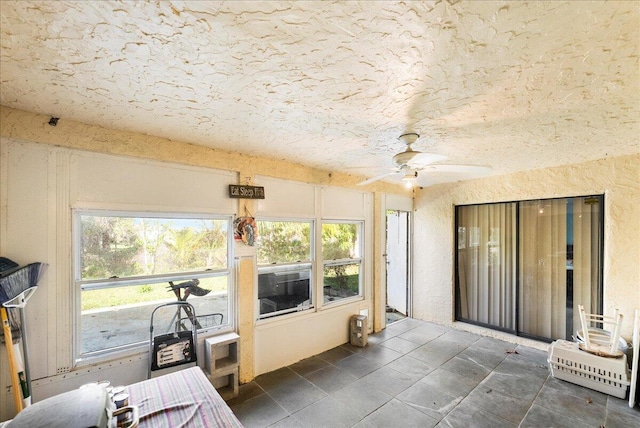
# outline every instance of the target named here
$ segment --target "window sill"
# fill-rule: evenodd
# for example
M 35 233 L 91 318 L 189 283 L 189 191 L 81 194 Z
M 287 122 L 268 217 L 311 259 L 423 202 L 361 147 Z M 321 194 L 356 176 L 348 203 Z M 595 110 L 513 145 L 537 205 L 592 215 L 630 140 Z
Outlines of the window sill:
M 348 304 L 365 300 L 364 296 L 360 295 L 356 296 L 354 296 L 342 298 L 338 300 L 331 301 L 324 303 L 321 309 L 321 310 L 328 309 L 335 307 L 341 306 L 345 304 Z
M 266 329 L 280 325 L 285 325 L 300 320 L 300 318 L 311 318 L 321 316 L 349 305 L 358 305 L 365 301 L 365 298 L 361 296 L 356 296 L 349 298 L 345 298 L 338 301 L 332 302 L 329 306 L 325 306 L 321 309 L 313 308 L 308 310 L 261 319 L 256 320 L 256 330 Z
M 259 318 L 256 321 L 256 326 L 272 323 L 276 321 L 280 321 L 293 319 L 307 315 L 317 313 L 315 306 L 311 306 L 307 308 L 299 311 L 295 311 L 278 315 L 274 315 L 269 317 Z

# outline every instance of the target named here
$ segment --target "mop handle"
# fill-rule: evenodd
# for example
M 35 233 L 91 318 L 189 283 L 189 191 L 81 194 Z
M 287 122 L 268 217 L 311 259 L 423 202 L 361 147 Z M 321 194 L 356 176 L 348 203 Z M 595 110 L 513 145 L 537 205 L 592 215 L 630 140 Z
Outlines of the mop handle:
M 23 409 L 22 400 L 20 393 L 20 385 L 16 368 L 17 366 L 13 346 L 13 341 L 6 308 L 4 307 L 0 307 L 0 316 L 2 320 L 5 344 L 6 350 L 7 348 L 9 366 L 13 389 L 14 402 L 17 414 Z
M 22 334 L 22 339 L 23 361 L 26 385 L 30 395 L 31 389 L 31 381 L 28 350 L 26 323 L 25 308 L 28 301 L 33 295 L 39 286 L 32 286 L 22 292 L 12 299 L 2 304 L 5 308 L 16 308 L 20 310 L 20 315 Z

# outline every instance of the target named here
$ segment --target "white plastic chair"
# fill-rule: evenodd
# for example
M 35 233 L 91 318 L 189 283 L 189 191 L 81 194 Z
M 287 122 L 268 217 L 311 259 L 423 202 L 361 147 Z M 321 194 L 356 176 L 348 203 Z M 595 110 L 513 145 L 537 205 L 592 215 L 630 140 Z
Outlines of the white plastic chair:
M 582 304 L 578 306 L 582 329 L 582 334 L 584 342 L 584 350 L 600 355 L 607 356 L 617 356 L 621 353 L 618 350 L 620 337 L 621 325 L 623 316 L 616 309 L 613 316 L 608 316 L 586 313 Z M 592 327 L 592 323 L 598 324 L 602 327 Z

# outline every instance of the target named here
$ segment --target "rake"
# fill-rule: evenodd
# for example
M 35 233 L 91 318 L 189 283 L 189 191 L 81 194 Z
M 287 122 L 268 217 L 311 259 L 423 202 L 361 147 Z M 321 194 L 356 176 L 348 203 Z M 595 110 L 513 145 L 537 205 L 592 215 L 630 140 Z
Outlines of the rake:
M 31 382 L 29 370 L 28 359 L 26 319 L 24 311 L 27 302 L 36 290 L 38 282 L 49 265 L 42 263 L 34 263 L 21 267 L 9 259 L 2 257 L 0 261 L 0 316 L 2 320 L 5 344 L 7 350 L 12 382 L 15 408 L 18 414 L 24 407 L 31 405 Z M 24 357 L 24 365 L 21 357 L 19 343 L 13 344 L 12 328 L 21 331 L 22 347 L 22 353 Z M 8 308 L 19 309 L 20 317 L 19 323 L 13 314 L 9 317 Z

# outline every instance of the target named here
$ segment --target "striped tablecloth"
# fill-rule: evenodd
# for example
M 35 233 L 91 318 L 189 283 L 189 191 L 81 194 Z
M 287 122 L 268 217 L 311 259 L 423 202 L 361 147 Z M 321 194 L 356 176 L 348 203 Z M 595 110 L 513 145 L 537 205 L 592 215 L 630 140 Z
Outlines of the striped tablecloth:
M 193 367 L 127 386 L 125 390 L 129 395 L 129 404 L 139 407 L 140 427 L 243 427 L 229 407 L 214 388 L 199 367 Z

